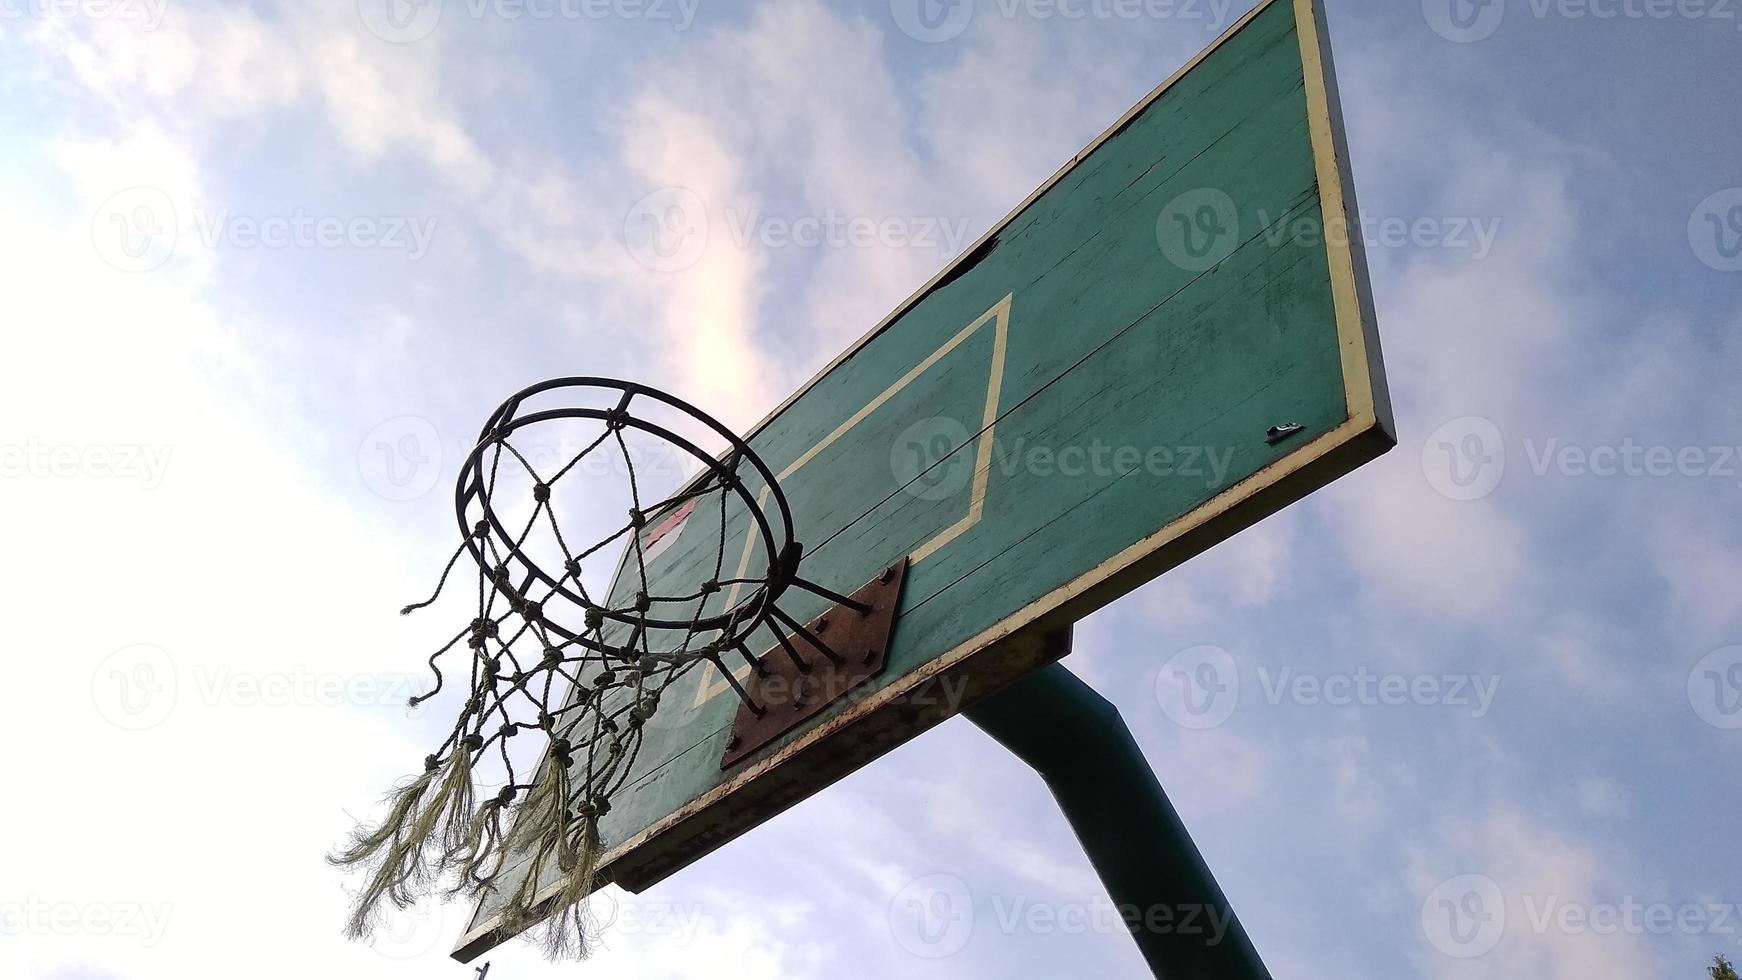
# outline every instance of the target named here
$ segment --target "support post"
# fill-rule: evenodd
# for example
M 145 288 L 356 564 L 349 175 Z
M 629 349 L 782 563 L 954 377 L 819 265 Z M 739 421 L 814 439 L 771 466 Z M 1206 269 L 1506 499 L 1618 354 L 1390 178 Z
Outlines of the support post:
M 1116 707 L 1056 661 L 963 711 L 982 730 L 1036 770 L 1049 787 L 1117 908 L 1140 910 L 1132 934 L 1153 975 L 1161 980 L 1272 980 Z M 1153 930 L 1145 923 L 1150 909 L 1171 909 L 1168 927 Z M 1185 914 L 1196 914 L 1196 934 L 1179 929 Z

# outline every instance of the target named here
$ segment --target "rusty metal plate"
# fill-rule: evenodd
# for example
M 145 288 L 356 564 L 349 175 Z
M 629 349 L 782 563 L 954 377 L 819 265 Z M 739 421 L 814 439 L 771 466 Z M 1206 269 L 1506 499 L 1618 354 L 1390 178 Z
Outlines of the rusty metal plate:
M 745 686 L 754 704 L 761 709 L 760 717 L 751 704 L 740 704 L 721 764 L 722 769 L 729 768 L 819 713 L 882 671 L 909 560 L 905 557 L 848 597 L 864 609 L 839 604 L 804 626 L 827 647 L 832 658 L 802 633 L 792 632 L 787 641 L 809 669 L 804 671 L 779 643 L 761 655 L 764 674 L 752 673 Z

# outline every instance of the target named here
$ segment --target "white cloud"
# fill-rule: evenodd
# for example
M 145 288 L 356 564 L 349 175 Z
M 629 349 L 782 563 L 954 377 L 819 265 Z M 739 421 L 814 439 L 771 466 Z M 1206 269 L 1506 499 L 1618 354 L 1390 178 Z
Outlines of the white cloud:
M 26 515 L 9 534 L 10 547 L 33 558 L 0 569 L 0 590 L 29 598 L 29 613 L 13 626 L 14 664 L 6 715 L 9 737 L 35 746 L 13 758 L 13 777 L 51 794 L 14 811 L 5 849 L 6 899 L 91 904 L 159 903 L 169 908 L 168 928 L 150 949 L 137 936 L 67 938 L 42 931 L 9 938 L 0 955 L 12 975 L 113 966 L 136 978 L 188 976 L 211 962 L 247 962 L 288 935 L 300 937 L 293 954 L 333 975 L 381 976 L 414 971 L 374 951 L 345 945 L 337 934 L 342 902 L 338 879 L 319 860 L 349 825 L 338 801 L 366 802 L 398 774 L 385 760 L 417 758 L 414 734 L 393 704 L 357 705 L 300 693 L 279 704 L 224 681 L 283 682 L 295 677 L 368 678 L 407 670 L 399 651 L 427 643 L 427 631 L 404 627 L 365 599 L 387 582 L 411 592 L 406 547 L 327 487 L 291 449 L 299 422 L 277 414 L 277 378 L 243 346 L 241 332 L 207 306 L 193 277 L 127 274 L 102 265 L 88 238 L 89 196 L 62 212 L 44 212 L 15 198 L 0 199 L 0 261 L 15 273 L 0 318 L 13 325 L 0 393 L 1 442 L 60 448 L 148 446 L 168 450 L 161 484 L 99 474 L 9 481 L 9 502 Z M 133 694 L 174 700 L 161 725 L 131 732 L 110 724 L 105 657 L 136 642 L 160 647 L 170 665 Z M 71 173 L 82 178 L 85 156 L 67 153 Z M 179 162 L 182 155 L 159 146 L 156 157 Z
M 1638 690 L 1637 678 L 1630 676 L 1613 653 L 1618 641 L 1613 633 L 1588 617 L 1575 614 L 1563 614 L 1550 623 L 1543 644 L 1547 662 L 1559 675 L 1560 679 L 1572 685 L 1580 701 L 1609 704 Z
M 1523 528 L 1492 501 L 1452 501 L 1438 495 L 1422 476 L 1417 455 L 1402 447 L 1346 481 L 1335 496 L 1328 498 L 1341 540 L 1364 577 L 1365 586 L 1415 611 L 1460 619 L 1502 614 L 1528 567 L 1529 554 Z
M 1460 875 L 1481 874 L 1495 881 L 1504 900 L 1504 931 L 1491 952 L 1477 958 L 1457 959 L 1444 955 L 1418 934 L 1420 952 L 1415 959 L 1422 976 L 1444 978 L 1491 978 L 1495 980 L 1575 980 L 1595 976 L 1663 976 L 1667 965 L 1642 936 L 1621 930 L 1603 936 L 1590 929 L 1566 929 L 1551 912 L 1567 905 L 1584 909 L 1616 904 L 1630 896 L 1651 902 L 1652 896 L 1631 896 L 1621 887 L 1619 871 L 1627 866 L 1626 858 L 1611 846 L 1584 842 L 1557 827 L 1514 809 L 1500 808 L 1479 819 L 1447 822 L 1439 842 L 1422 842 L 1413 852 L 1408 872 L 1412 893 L 1425 899 L 1440 882 Z
M 1249 528 L 1140 590 L 1136 601 L 1144 615 L 1156 622 L 1180 627 L 1209 624 L 1212 619 L 1224 621 L 1228 610 L 1257 608 L 1278 598 L 1289 583 L 1292 572 L 1291 560 L 1297 545 L 1299 515 L 1280 514 Z

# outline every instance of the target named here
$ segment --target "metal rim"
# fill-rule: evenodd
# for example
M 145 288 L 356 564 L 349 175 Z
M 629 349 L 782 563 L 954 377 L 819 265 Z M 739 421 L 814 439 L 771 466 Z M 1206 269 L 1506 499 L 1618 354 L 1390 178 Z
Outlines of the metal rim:
M 503 567 L 515 561 L 528 573 L 519 588 L 488 574 L 496 591 L 512 601 L 529 601 L 523 590 L 539 580 L 552 590 L 545 603 L 556 595 L 584 611 L 594 611 L 611 621 L 645 630 L 721 631 L 720 646 L 730 646 L 745 639 L 767 621 L 777 600 L 791 583 L 793 571 L 783 557 L 794 552 L 794 536 L 789 505 L 772 471 L 745 441 L 707 414 L 680 399 L 636 383 L 596 377 L 571 377 L 548 380 L 521 390 L 503 402 L 488 418 L 456 481 L 455 508 L 465 547 L 480 567 L 491 573 L 499 566 L 485 554 L 473 531 L 476 520 L 467 513 L 474 500 L 504 556 Z M 708 480 L 719 479 L 722 491 L 735 492 L 751 517 L 767 561 L 767 576 L 748 595 L 716 615 L 683 619 L 653 618 L 604 606 L 585 597 L 568 586 L 569 575 L 552 576 L 519 547 L 491 503 L 483 462 L 487 452 L 504 438 L 530 425 L 566 419 L 589 420 L 642 431 L 679 449 L 700 462 L 705 469 L 678 492 L 693 491 Z M 681 435 L 627 412 L 636 397 L 646 397 L 681 412 L 721 437 L 731 447 L 723 457 L 714 457 Z M 558 388 L 593 388 L 621 393 L 615 408 L 554 408 L 516 417 L 515 413 L 526 399 Z M 781 533 L 776 535 L 765 506 L 758 502 L 735 471 L 722 461 L 734 459 L 751 465 L 764 482 L 779 519 Z M 543 627 L 569 641 L 606 654 L 639 655 L 640 651 L 616 647 L 590 638 L 548 618 L 542 617 Z

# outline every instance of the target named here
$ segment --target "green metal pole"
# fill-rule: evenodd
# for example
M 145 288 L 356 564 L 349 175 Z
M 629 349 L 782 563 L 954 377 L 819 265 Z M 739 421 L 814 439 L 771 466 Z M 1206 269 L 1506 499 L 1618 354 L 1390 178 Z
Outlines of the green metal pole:
M 966 709 L 964 714 L 986 733 L 1036 770 L 1050 789 L 1125 922 L 1154 976 L 1163 980 L 1272 980 L 1116 707 L 1056 662 Z

